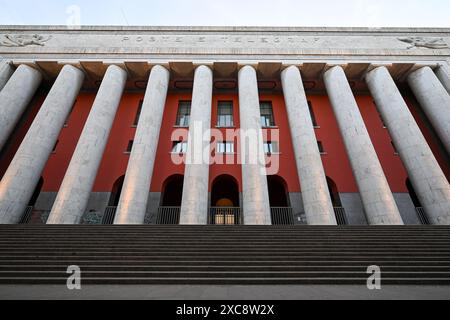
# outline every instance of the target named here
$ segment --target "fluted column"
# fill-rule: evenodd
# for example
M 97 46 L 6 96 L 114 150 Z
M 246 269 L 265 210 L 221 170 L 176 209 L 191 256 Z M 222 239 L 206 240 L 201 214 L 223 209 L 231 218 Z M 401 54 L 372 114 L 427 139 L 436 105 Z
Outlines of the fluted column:
M 109 135 L 122 95 L 127 79 L 127 74 L 122 68 L 112 65 L 107 70 L 104 77 L 77 145 L 48 219 L 46 224 L 76 224 L 80 222 L 85 211 Z
M 20 65 L 0 92 L 0 150 L 2 149 L 34 95 L 41 82 L 42 78 L 41 73 L 31 67 L 24 65 Z
M 412 184 L 420 201 L 424 208 L 431 223 L 436 224 L 450 224 L 450 186 L 445 176 L 407 106 L 398 89 L 388 71 L 385 67 L 378 67 L 367 74 L 366 79 L 369 89 L 377 105 L 377 107 L 384 120 L 399 154 L 407 171 Z
M 213 74 L 210 68 L 206 66 L 199 66 L 195 72 L 191 108 L 189 132 L 185 171 L 183 189 L 181 210 L 180 215 L 180 224 L 199 224 L 207 224 L 209 171 L 210 139 L 206 139 L 207 132 L 210 131 L 211 125 L 212 92 L 213 86 Z
M 296 66 L 290 66 L 281 73 L 281 78 L 291 135 L 292 139 L 298 174 L 302 191 L 302 197 L 307 223 L 313 225 L 337 225 L 332 203 L 331 201 L 325 174 L 312 122 L 300 72 Z
M 239 92 L 240 128 L 241 132 L 240 137 L 242 169 L 243 199 L 243 208 L 244 224 L 249 225 L 271 225 L 271 220 L 269 198 L 266 171 L 264 160 L 265 156 L 263 145 L 263 141 L 262 130 L 260 120 L 260 107 L 257 80 L 256 72 L 254 68 L 250 66 L 245 66 L 238 72 Z
M 401 225 L 403 222 L 384 173 L 372 143 L 355 99 L 347 79 L 343 70 L 340 66 L 336 66 L 328 70 L 324 75 L 324 79 L 326 87 L 337 122 L 340 130 L 358 187 L 368 222 L 372 225 Z
M 0 91 L 1 91 L 8 81 L 14 72 L 14 70 L 9 61 L 5 60 L 1 60 L 0 63 Z
M 450 62 L 448 63 L 444 63 L 439 66 L 435 71 L 436 75 L 446 90 L 449 95 L 450 93 Z
M 431 69 L 430 67 L 424 67 L 410 74 L 407 79 L 409 85 L 435 130 L 450 156 L 450 96 L 440 81 Z
M 161 66 L 156 65 L 151 70 L 139 120 L 130 157 L 114 222 L 116 224 L 143 224 L 145 217 L 150 186 L 156 154 L 162 120 L 168 88 L 170 75 L 168 70 Z
M 66 64 L 62 69 L 46 98 L 2 179 L 0 183 L 0 223 L 18 223 L 20 220 L 38 182 L 42 172 L 56 142 L 59 134 L 81 88 L 84 78 L 83 72 L 72 66 Z

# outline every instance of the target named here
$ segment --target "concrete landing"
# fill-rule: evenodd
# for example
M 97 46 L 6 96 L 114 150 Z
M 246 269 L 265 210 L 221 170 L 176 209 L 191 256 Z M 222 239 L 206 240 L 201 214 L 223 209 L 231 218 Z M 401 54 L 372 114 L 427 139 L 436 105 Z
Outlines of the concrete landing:
M 199 285 L 83 285 L 81 290 L 70 291 L 65 286 L 59 285 L 0 285 L 0 299 L 5 300 L 15 299 L 26 300 L 32 299 L 43 300 L 49 299 L 76 300 L 102 300 L 106 299 L 141 300 L 323 300 L 354 300 L 377 300 L 381 299 L 394 300 L 450 300 L 450 286 L 382 286 L 382 290 L 370 291 L 365 286 L 347 285 L 306 285 L 302 286 L 294 285 L 272 286 L 233 286 L 219 285 L 215 286 Z

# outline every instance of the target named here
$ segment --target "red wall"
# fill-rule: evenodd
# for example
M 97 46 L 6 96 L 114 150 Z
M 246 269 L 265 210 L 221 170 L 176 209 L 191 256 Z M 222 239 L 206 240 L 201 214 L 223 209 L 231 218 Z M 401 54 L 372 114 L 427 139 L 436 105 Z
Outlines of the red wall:
M 94 186 L 93 192 L 110 192 L 115 181 L 126 172 L 129 155 L 125 153 L 129 140 L 133 140 L 136 129 L 133 124 L 137 109 L 144 93 L 127 92 L 123 95 L 102 160 Z M 340 192 L 357 192 L 357 188 L 335 118 L 327 96 L 323 95 L 309 95 L 307 99 L 311 101 L 319 128 L 315 129 L 317 139 L 321 141 L 327 154 L 322 156 L 326 175 L 334 180 Z M 44 181 L 43 191 L 54 192 L 58 190 L 95 97 L 94 93 L 84 92 L 79 95 L 68 121 L 68 126 L 62 129 L 56 151 L 51 155 L 43 173 Z M 358 95 L 356 99 L 371 138 L 393 192 L 407 192 L 405 182 L 407 175 L 399 156 L 395 155 L 388 132 L 383 126 L 370 96 Z M 172 175 L 184 173 L 184 165 L 175 165 L 171 160 L 172 141 L 171 136 L 174 131 L 179 100 L 191 100 L 191 94 L 181 94 L 169 93 L 165 109 L 158 147 L 153 177 L 150 190 L 159 193 L 166 179 Z M 275 121 L 276 125 L 280 131 L 280 168 L 279 175 L 286 181 L 289 192 L 299 192 L 300 189 L 284 100 L 282 94 L 260 94 L 260 100 L 272 101 Z M 10 147 L 5 152 L 0 165 L 1 175 L 6 169 L 39 107 L 43 100 L 44 96 L 36 98 L 28 119 L 17 132 Z M 239 183 L 239 188 L 242 192 L 240 164 L 215 164 L 210 167 L 210 189 L 215 178 L 223 174 L 232 175 Z M 238 96 L 234 94 L 214 94 L 211 124 L 214 129 L 217 121 L 217 101 L 233 101 L 235 126 L 239 129 L 239 111 Z M 411 109 L 438 160 L 449 178 L 450 171 L 436 144 L 413 108 Z M 274 129 L 263 129 L 263 135 L 267 138 Z M 239 145 L 235 142 L 235 153 Z M 226 129 L 218 129 L 225 133 Z

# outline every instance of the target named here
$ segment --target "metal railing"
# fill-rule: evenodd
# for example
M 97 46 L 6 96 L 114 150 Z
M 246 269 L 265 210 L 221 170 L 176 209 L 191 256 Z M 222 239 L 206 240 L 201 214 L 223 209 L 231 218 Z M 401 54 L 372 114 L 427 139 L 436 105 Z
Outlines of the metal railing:
M 272 225 L 294 225 L 293 209 L 290 207 L 271 207 L 271 215 Z
M 32 213 L 33 211 L 33 206 L 27 206 L 23 215 L 19 223 L 20 224 L 28 224 L 30 222 Z
M 239 207 L 210 207 L 208 219 L 208 224 L 217 225 L 238 225 L 242 224 L 241 217 L 241 211 Z
M 416 212 L 419 219 L 422 225 L 429 225 L 430 223 L 423 207 L 416 207 Z
M 106 207 L 102 220 L 102 224 L 105 225 L 112 225 L 114 222 L 114 220 L 117 208 L 116 206 L 110 206 Z
M 180 207 L 159 207 L 158 210 L 157 219 L 156 224 L 163 225 L 174 225 L 179 224 L 180 218 Z
M 342 207 L 334 207 L 335 217 L 336 217 L 337 225 L 347 225 L 348 223 L 346 216 L 345 209 Z

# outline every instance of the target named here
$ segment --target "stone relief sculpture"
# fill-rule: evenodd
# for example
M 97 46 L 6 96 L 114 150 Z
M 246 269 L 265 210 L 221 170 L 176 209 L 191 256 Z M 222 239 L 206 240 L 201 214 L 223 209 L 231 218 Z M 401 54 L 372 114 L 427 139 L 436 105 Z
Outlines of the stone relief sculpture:
M 410 46 L 406 49 L 410 49 L 416 47 L 422 47 L 432 49 L 444 49 L 449 48 L 448 44 L 445 42 L 443 38 L 435 38 L 415 37 L 403 37 L 397 39 L 401 41 L 410 44 Z
M 1 46 L 12 47 L 22 47 L 32 45 L 44 46 L 47 41 L 51 39 L 52 36 L 45 36 L 36 34 L 30 35 L 15 35 L 5 34 L 7 35 L 3 35 L 1 41 L 0 39 L 0 44 Z

